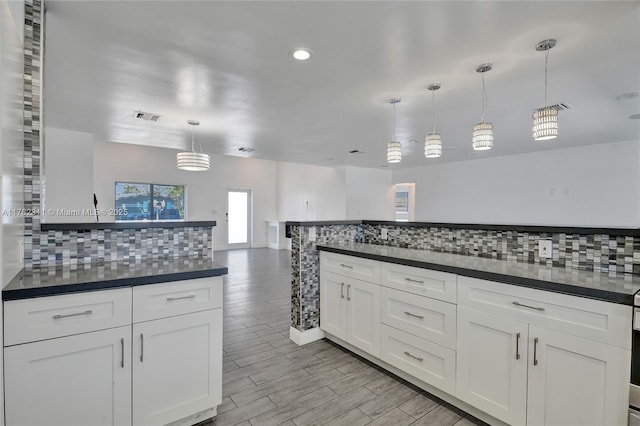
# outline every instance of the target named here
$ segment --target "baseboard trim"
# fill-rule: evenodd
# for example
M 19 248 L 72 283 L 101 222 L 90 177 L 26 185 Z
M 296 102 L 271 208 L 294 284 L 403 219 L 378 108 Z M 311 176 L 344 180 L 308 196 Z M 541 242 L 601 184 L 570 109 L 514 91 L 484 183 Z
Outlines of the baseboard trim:
M 293 327 L 290 327 L 290 339 L 295 343 L 300 346 L 305 345 L 312 342 L 323 339 L 325 336 L 325 332 L 318 327 L 303 331 L 300 331 Z

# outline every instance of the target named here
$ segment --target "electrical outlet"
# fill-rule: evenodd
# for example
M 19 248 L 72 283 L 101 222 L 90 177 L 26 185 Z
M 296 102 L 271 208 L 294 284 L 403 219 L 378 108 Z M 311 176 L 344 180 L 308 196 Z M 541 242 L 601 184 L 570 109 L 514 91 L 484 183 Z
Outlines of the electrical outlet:
M 551 258 L 552 256 L 552 241 L 550 240 L 543 240 L 541 239 L 538 246 L 539 250 L 539 257 L 542 258 Z
M 383 240 L 387 240 L 388 238 L 388 232 L 387 228 L 381 228 L 381 239 Z
M 312 242 L 316 241 L 316 227 L 314 226 L 310 226 L 308 232 L 309 241 Z

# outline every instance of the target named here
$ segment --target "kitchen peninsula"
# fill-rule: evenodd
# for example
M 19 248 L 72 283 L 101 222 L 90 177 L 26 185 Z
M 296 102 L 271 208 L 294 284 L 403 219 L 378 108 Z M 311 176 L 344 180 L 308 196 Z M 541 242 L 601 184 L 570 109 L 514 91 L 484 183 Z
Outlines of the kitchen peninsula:
M 73 264 L 40 265 L 21 272 L 3 289 L 6 425 L 82 424 L 158 424 L 191 425 L 215 416 L 222 397 L 222 323 L 223 277 L 229 269 L 215 263 L 209 244 L 213 222 L 178 222 L 174 223 L 135 223 L 42 225 L 43 232 L 89 233 L 89 241 L 101 241 L 103 259 L 109 259 L 109 250 L 104 254 L 105 241 L 114 240 L 113 253 L 119 260 L 82 263 L 86 256 L 76 254 Z M 188 240 L 190 228 L 204 228 L 204 240 Z M 203 256 L 193 257 L 175 255 L 194 247 L 200 245 Z M 154 229 L 173 236 L 174 246 L 167 239 L 159 245 Z M 148 251 L 140 236 L 148 233 L 150 238 Z M 163 246 L 167 251 L 171 247 L 171 257 L 163 256 Z M 133 233 L 132 241 L 122 232 Z

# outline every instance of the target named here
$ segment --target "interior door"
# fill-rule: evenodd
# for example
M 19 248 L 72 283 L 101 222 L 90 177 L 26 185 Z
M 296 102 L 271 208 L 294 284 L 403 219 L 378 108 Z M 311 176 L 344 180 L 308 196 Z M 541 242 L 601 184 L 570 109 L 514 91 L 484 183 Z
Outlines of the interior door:
M 226 217 L 227 231 L 227 249 L 243 248 L 247 248 L 251 247 L 252 237 L 252 209 L 251 190 L 227 190 L 227 213 Z

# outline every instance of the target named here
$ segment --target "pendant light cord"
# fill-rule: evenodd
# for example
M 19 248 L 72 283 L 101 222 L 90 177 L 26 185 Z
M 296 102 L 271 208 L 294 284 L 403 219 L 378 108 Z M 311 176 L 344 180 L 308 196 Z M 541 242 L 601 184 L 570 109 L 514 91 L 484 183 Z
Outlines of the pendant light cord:
M 392 137 L 392 141 L 395 141 L 396 139 L 396 133 L 395 135 L 396 127 L 396 106 L 397 102 L 394 101 L 393 105 L 394 111 L 393 126 Z
M 195 152 L 194 142 L 195 134 L 195 125 L 192 124 L 192 145 L 191 143 L 192 148 L 192 152 L 196 153 Z
M 545 71 L 544 80 L 545 86 L 544 96 L 544 101 L 545 109 L 547 106 L 547 94 L 548 80 L 547 76 L 548 66 L 548 60 L 550 48 L 546 50 L 545 51 Z
M 486 94 L 485 83 L 484 72 L 481 73 L 482 83 L 482 113 L 481 122 L 484 122 L 485 111 L 486 103 Z
M 432 106 L 433 130 L 432 134 L 433 133 L 435 134 L 436 129 L 436 125 L 435 104 L 435 90 L 432 90 Z

